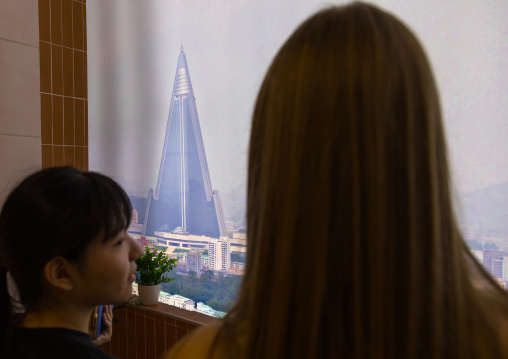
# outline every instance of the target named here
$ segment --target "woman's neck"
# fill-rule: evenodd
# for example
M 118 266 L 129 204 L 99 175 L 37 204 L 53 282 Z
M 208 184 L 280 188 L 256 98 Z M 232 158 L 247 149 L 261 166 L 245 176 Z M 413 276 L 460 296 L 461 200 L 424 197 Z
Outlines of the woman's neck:
M 93 309 L 87 308 L 88 309 L 74 307 L 53 306 L 38 308 L 39 309 L 28 310 L 20 323 L 20 327 L 31 328 L 43 328 L 56 327 L 77 330 L 88 334 L 89 323 Z

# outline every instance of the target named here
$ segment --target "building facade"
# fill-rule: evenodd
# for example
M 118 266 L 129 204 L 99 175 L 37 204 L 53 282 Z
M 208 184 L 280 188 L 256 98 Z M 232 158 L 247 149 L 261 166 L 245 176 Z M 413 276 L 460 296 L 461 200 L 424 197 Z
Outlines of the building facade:
M 197 251 L 190 251 L 187 255 L 187 263 L 186 261 L 187 267 L 187 271 L 193 271 L 200 275 L 203 269 L 204 263 L 204 261 L 201 252 Z
M 486 269 L 490 272 L 493 277 L 501 279 L 505 281 L 508 280 L 507 276 L 508 266 L 508 254 L 500 251 L 483 251 L 483 264 Z
M 228 237 L 222 237 L 220 238 L 211 240 L 208 245 L 209 251 L 209 269 L 216 271 L 228 271 L 231 267 L 231 252 L 230 245 Z
M 185 53 L 182 48 L 179 55 L 165 136 L 158 177 L 157 185 L 155 191 L 149 189 L 147 206 L 142 235 L 152 235 L 156 231 L 186 234 L 202 235 L 215 238 L 227 235 L 219 192 L 212 189 L 194 94 Z

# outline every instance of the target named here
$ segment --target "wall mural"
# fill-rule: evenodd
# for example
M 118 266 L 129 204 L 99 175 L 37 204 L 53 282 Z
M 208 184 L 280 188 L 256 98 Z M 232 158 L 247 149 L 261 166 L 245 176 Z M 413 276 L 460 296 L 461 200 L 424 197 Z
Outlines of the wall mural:
M 248 244 L 245 213 L 247 153 L 251 113 L 261 81 L 275 53 L 296 26 L 312 13 L 328 5 L 321 1 L 296 0 L 272 1 L 213 1 L 113 0 L 107 1 L 89 0 L 87 4 L 89 125 L 89 169 L 103 172 L 115 178 L 128 191 L 134 210 L 129 233 L 141 243 L 151 245 L 179 259 L 178 268 L 169 274 L 176 279 L 165 285 L 159 301 L 216 316 L 223 316 L 234 304 L 245 266 Z M 508 167 L 508 104 L 505 100 L 508 95 L 508 47 L 503 34 L 504 18 L 508 5 L 457 0 L 445 3 L 436 0 L 409 4 L 404 0 L 380 0 L 374 2 L 405 20 L 420 37 L 432 62 L 440 90 L 451 158 L 459 219 L 465 237 L 475 254 L 501 283 L 508 281 Z

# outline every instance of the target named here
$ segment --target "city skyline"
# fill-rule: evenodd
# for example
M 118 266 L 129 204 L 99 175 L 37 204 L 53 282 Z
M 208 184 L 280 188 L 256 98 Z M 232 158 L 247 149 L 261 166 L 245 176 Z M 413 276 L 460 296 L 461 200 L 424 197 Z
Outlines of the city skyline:
M 173 77 L 177 59 L 174 55 L 182 42 L 189 54 L 199 113 L 202 118 L 203 141 L 207 150 L 209 170 L 215 188 L 220 190 L 226 216 L 240 222 L 245 214 L 247 156 L 251 116 L 258 89 L 275 53 L 296 26 L 312 13 L 328 5 L 322 0 L 231 2 L 226 0 L 185 2 L 114 0 L 106 2 L 91 0 L 87 7 L 88 43 L 90 169 L 104 172 L 118 180 L 131 195 L 146 196 L 146 188 L 156 187 L 159 165 L 158 161 L 145 161 L 149 157 L 160 157 L 173 83 L 167 80 Z M 432 64 L 440 92 L 455 190 L 459 193 L 466 193 L 508 181 L 507 114 L 508 44 L 505 40 L 503 15 L 508 9 L 508 3 L 499 0 L 486 3 L 469 0 L 411 2 L 400 0 L 375 0 L 374 3 L 394 13 L 413 28 L 423 43 Z M 340 5 L 346 1 L 333 1 Z
M 174 84 L 170 81 L 178 62 L 175 55 L 183 42 L 188 53 L 197 97 L 196 106 L 202 120 L 203 145 L 207 149 L 209 172 L 215 188 L 220 190 L 227 218 L 240 222 L 245 218 L 247 174 L 247 158 L 251 116 L 257 93 L 264 75 L 277 51 L 294 29 L 310 14 L 331 4 L 319 0 L 199 1 L 189 2 L 150 0 L 115 0 L 107 1 L 89 0 L 87 4 L 89 124 L 89 153 L 90 169 L 103 172 L 115 178 L 131 195 L 145 197 L 149 188 L 156 189 L 170 104 Z M 444 124 L 446 131 L 455 197 L 464 207 L 462 217 L 477 222 L 473 229 L 495 225 L 499 233 L 505 233 L 504 218 L 505 199 L 496 203 L 491 198 L 500 198 L 499 193 L 486 195 L 482 189 L 508 182 L 508 101 L 508 44 L 505 40 L 508 3 L 501 0 L 486 2 L 467 0 L 408 2 L 404 0 L 374 0 L 373 2 L 398 16 L 411 27 L 422 41 L 433 68 L 440 94 Z M 197 238 L 179 239 L 178 246 L 210 246 Z M 230 242 L 231 250 L 246 250 L 246 244 Z M 171 246 L 174 238 L 156 238 Z M 457 194 L 471 194 L 464 200 Z M 333 1 L 341 5 L 347 1 Z

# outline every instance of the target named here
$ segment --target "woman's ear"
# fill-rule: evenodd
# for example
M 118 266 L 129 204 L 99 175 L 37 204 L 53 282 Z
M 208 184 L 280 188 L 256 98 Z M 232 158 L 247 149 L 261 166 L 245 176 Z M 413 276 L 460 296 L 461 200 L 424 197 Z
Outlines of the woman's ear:
M 74 267 L 72 265 L 68 260 L 60 256 L 52 258 L 49 262 L 47 262 L 44 267 L 44 276 L 47 282 L 51 285 L 59 289 L 66 291 L 70 291 L 74 289 L 73 276 Z

